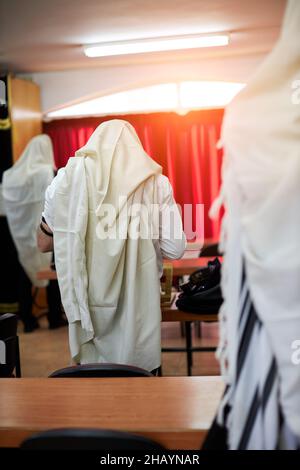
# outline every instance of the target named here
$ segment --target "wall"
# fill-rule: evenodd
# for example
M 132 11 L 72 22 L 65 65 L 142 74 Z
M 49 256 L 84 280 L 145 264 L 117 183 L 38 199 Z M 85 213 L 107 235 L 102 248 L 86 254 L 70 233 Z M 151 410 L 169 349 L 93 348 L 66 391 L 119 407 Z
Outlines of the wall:
M 228 57 L 198 61 L 187 61 L 163 63 L 127 65 L 54 72 L 34 73 L 29 76 L 41 87 L 42 110 L 44 113 L 97 96 L 102 96 L 112 93 L 160 83 L 188 80 L 213 80 L 241 82 L 245 83 L 264 58 L 265 54 Z

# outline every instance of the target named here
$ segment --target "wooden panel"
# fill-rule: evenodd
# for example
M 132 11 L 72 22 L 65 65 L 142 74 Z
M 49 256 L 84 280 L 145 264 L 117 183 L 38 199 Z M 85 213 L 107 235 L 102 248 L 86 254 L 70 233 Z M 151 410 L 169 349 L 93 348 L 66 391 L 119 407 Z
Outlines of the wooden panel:
M 42 125 L 40 99 L 40 91 L 38 85 L 37 85 L 30 81 L 14 77 L 9 77 L 9 100 L 10 114 L 12 125 L 12 136 L 13 158 L 14 163 L 18 159 L 25 148 L 30 139 L 35 136 L 42 133 Z
M 154 377 L 148 378 L 56 379 L 1 379 L 0 386 L 1 399 L 0 404 L 0 446 L 18 446 L 25 437 L 35 432 L 49 429 L 69 427 L 84 427 L 121 430 L 140 434 L 154 439 L 169 449 L 198 449 L 214 417 L 224 387 L 220 377 Z

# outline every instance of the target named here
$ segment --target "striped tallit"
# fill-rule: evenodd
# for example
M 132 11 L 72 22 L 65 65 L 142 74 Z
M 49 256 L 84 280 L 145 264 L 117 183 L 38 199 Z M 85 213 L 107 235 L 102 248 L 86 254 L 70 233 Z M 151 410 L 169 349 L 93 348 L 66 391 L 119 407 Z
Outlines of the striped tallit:
M 236 374 L 235 378 L 227 389 L 222 401 L 218 415 L 218 424 L 227 429 L 227 447 L 233 450 L 253 450 L 298 449 L 300 441 L 290 430 L 283 416 L 279 399 L 279 378 L 277 365 L 265 327 L 259 318 L 250 296 L 246 275 L 243 271 L 240 295 L 240 302 L 238 326 L 238 348 Z
M 222 287 L 224 302 L 220 311 L 220 340 L 218 355 L 227 390 L 219 409 L 218 423 L 227 429 L 227 444 L 230 449 L 297 449 L 300 437 L 300 368 L 292 362 L 292 350 L 294 341 L 300 339 L 300 236 L 300 220 L 299 216 L 300 198 L 300 107 L 295 100 L 294 89 L 300 76 L 300 1 L 289 0 L 280 37 L 275 47 L 245 88 L 233 101 L 226 110 L 222 133 L 224 156 L 221 194 L 212 211 L 223 201 L 226 209 L 222 224 L 221 250 L 224 254 L 222 273 Z

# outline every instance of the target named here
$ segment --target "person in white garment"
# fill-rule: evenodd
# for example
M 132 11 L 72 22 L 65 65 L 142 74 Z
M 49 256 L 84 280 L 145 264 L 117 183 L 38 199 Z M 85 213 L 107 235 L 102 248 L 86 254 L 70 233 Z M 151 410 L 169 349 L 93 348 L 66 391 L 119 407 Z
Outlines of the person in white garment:
M 38 135 L 30 140 L 20 157 L 13 166 L 3 173 L 2 192 L 3 204 L 12 238 L 18 254 L 18 278 L 15 283 L 18 291 L 19 315 L 24 324 L 24 331 L 28 333 L 39 327 L 37 319 L 32 313 L 33 300 L 32 295 L 32 287 L 47 287 L 47 296 L 49 307 L 48 314 L 49 328 L 55 328 L 65 323 L 62 317 L 62 313 L 59 293 L 56 281 L 42 281 L 37 278 L 37 272 L 51 265 L 51 254 L 39 252 L 36 241 L 36 230 L 40 222 L 40 214 L 44 205 L 45 191 L 53 179 L 55 166 L 51 139 L 46 135 Z
M 224 302 L 220 314 L 221 338 L 218 354 L 221 362 L 222 372 L 227 387 L 217 417 L 205 443 L 205 448 L 225 448 L 243 450 L 300 449 L 300 378 L 299 355 L 300 325 L 300 111 L 299 89 L 300 69 L 300 0 L 288 0 L 287 7 L 280 36 L 273 50 L 244 89 L 233 101 L 226 110 L 222 133 L 224 148 L 223 181 L 220 201 L 224 200 L 226 211 L 222 224 L 222 249 L 224 256 L 222 270 L 222 287 Z
M 38 233 L 38 243 L 42 252 L 54 249 L 58 279 L 64 308 L 69 321 L 69 339 L 72 358 L 77 363 L 107 362 L 133 365 L 152 371 L 161 366 L 161 340 L 160 281 L 163 258 L 177 259 L 183 255 L 186 244 L 180 213 L 175 202 L 169 180 L 161 174 L 161 167 L 146 154 L 133 127 L 125 121 L 113 120 L 101 124 L 94 132 L 85 146 L 76 152 L 75 157 L 70 158 L 65 168 L 60 170 L 47 190 L 41 228 Z

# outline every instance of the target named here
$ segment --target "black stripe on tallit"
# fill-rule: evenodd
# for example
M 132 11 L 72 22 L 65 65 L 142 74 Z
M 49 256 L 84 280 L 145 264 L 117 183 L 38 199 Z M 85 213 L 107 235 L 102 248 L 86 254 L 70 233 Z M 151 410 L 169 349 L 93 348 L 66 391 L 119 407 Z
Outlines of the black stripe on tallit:
M 267 403 L 275 380 L 277 369 L 275 360 L 273 357 L 263 388 L 262 397 L 260 397 L 259 392 L 259 388 L 257 385 L 255 392 L 246 421 L 246 423 L 238 446 L 238 450 L 242 450 L 246 449 L 251 435 L 252 430 L 254 426 L 258 411 L 261 405 L 264 410 Z
M 240 288 L 240 292 L 242 292 L 243 287 L 245 283 L 246 277 L 245 262 L 243 259 L 242 269 L 241 284 Z
M 253 304 L 251 304 L 246 322 L 243 331 L 239 345 L 237 363 L 237 377 L 236 384 L 238 382 L 243 366 L 251 340 L 252 335 L 255 325 L 258 320 L 258 318 L 255 310 Z
M 249 297 L 249 291 L 248 288 L 242 305 L 241 310 L 239 321 L 239 328 L 241 327 L 241 323 L 246 311 L 246 307 L 248 303 Z
M 267 377 L 264 386 L 262 396 L 262 404 L 263 410 L 266 408 L 269 397 L 273 386 L 275 381 L 277 370 L 277 365 L 275 359 L 276 358 L 273 358 Z
M 238 446 L 237 450 L 245 450 L 250 438 L 251 434 L 255 421 L 261 402 L 259 394 L 259 390 L 257 386 L 251 404 L 250 408 L 244 429 Z
M 241 325 L 241 323 L 246 311 L 246 306 L 248 302 L 249 296 L 249 290 L 247 286 L 246 287 L 246 294 L 242 305 L 240 310 L 239 321 L 239 328 Z M 240 292 L 240 296 L 242 296 L 243 289 L 246 282 L 246 276 L 245 263 L 243 260 L 242 272 L 241 281 Z

